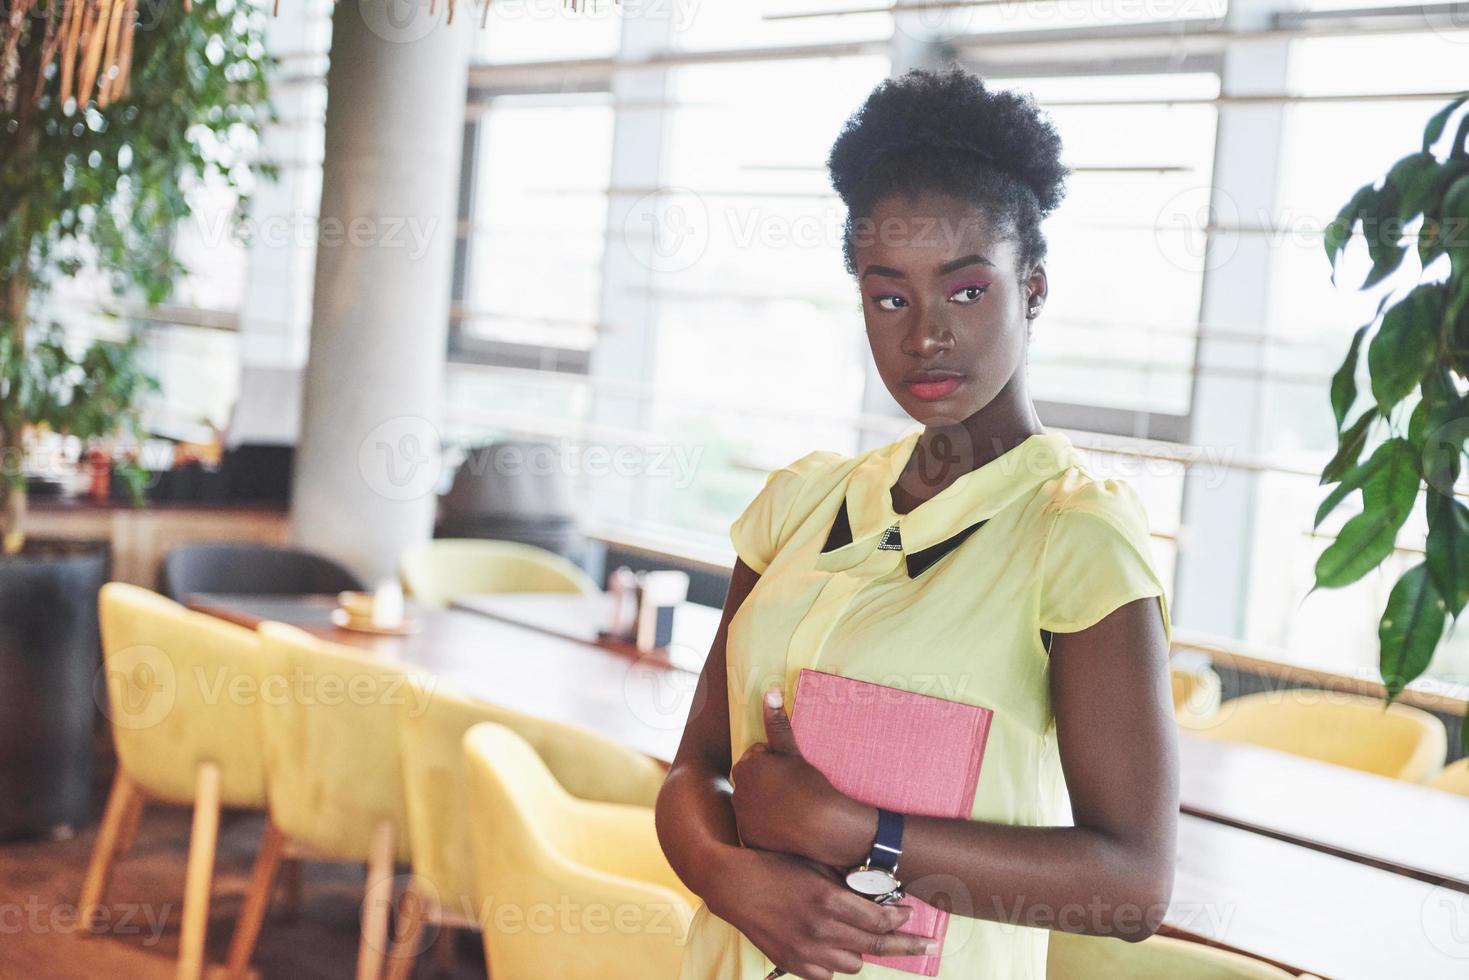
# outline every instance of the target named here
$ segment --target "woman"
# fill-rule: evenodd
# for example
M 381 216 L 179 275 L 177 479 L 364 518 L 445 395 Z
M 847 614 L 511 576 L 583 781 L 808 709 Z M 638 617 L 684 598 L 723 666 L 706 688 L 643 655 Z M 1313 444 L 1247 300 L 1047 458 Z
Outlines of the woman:
M 1029 97 L 989 91 L 972 74 L 916 71 L 879 85 L 839 135 L 828 160 L 833 184 L 849 210 L 844 258 L 859 287 L 870 347 L 884 385 L 923 429 L 853 458 L 816 450 L 775 471 L 730 531 L 738 557 L 718 632 L 685 734 L 656 806 L 659 838 L 675 871 L 701 898 L 683 963 L 683 980 L 761 980 L 774 966 L 802 978 L 911 976 L 861 959 L 862 954 L 916 955 L 926 942 L 899 930 L 909 911 L 876 903 L 846 886 L 845 874 L 878 852 L 879 812 L 838 792 L 794 747 L 786 711 L 800 668 L 809 667 L 985 706 L 994 712 L 970 818 L 902 815 L 897 875 L 907 893 L 952 909 L 938 976 L 971 980 L 1044 980 L 1049 929 L 1141 940 L 1156 931 L 1171 894 L 1177 813 L 1177 760 L 1167 663 L 1170 627 L 1165 590 L 1149 556 L 1147 518 L 1131 485 L 1087 473 L 1066 436 L 1042 429 L 1027 390 L 1026 355 L 1030 328 L 1048 295 L 1040 222 L 1061 200 L 1066 174 L 1055 130 Z

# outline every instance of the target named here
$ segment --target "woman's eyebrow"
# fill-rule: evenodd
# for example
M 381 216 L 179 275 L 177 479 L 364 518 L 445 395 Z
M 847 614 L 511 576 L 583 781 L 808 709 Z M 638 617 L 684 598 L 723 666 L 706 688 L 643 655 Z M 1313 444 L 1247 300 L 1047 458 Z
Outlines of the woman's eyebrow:
M 977 253 L 961 257 L 944 263 L 938 267 L 938 274 L 946 274 L 971 264 L 981 264 L 994 267 L 994 263 L 987 258 Z M 870 275 L 880 275 L 891 278 L 906 279 L 906 274 L 895 268 L 875 264 L 869 266 L 864 270 L 859 278 L 865 278 Z

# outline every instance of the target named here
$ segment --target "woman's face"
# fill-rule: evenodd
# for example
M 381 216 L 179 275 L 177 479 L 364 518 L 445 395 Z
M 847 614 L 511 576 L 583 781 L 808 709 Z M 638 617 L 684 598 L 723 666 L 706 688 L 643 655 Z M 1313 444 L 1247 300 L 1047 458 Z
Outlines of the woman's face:
M 961 422 L 990 403 L 1023 366 L 1027 341 L 1027 309 L 1044 301 L 1046 278 L 1041 266 L 1021 274 L 1013 241 L 997 236 L 991 222 L 971 204 L 946 195 L 928 194 L 913 198 L 896 196 L 880 202 L 867 222 L 854 226 L 854 255 L 867 333 L 878 371 L 890 393 L 912 417 L 930 427 Z

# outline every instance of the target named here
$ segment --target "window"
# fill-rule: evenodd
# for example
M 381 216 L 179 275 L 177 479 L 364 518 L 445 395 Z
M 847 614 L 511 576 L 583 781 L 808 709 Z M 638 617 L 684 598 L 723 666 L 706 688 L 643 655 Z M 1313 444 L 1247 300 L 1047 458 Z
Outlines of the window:
M 995 87 L 1028 90 L 1052 117 L 1063 137 L 1064 159 L 1073 170 L 1067 197 L 1047 222 L 1049 297 L 1033 334 L 1031 390 L 1042 401 L 1181 416 L 1189 413 L 1193 362 L 1205 266 L 1204 246 L 1212 177 L 1218 77 L 1211 73 L 1083 76 L 995 80 Z
M 593 94 L 573 97 L 507 96 L 494 98 L 477 123 L 478 148 L 470 226 L 464 235 L 468 274 L 456 315 L 455 347 L 466 356 L 520 346 L 583 352 L 593 348 L 598 327 L 602 253 L 610 170 L 613 116 L 608 95 Z

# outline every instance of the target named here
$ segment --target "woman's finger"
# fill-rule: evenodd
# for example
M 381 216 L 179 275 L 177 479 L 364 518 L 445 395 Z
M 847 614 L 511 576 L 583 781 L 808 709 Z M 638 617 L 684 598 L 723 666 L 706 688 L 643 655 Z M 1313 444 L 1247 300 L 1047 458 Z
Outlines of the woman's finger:
M 783 707 L 783 693 L 779 687 L 773 687 L 764 694 L 763 702 L 764 724 L 767 742 L 773 751 L 800 756 L 790 721 Z
M 871 934 L 883 934 L 892 932 L 908 921 L 912 913 L 912 907 L 903 905 L 881 906 L 866 898 L 849 891 L 842 891 L 835 894 L 828 908 L 835 919 L 850 926 Z

